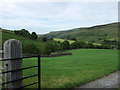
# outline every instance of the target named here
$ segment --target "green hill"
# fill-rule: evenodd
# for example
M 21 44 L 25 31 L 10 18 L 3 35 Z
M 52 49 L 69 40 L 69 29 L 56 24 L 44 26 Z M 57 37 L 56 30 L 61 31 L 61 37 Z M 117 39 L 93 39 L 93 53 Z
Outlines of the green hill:
M 51 32 L 47 34 L 44 35 L 48 37 L 58 38 L 67 39 L 72 39 L 70 40 L 75 39 L 79 41 L 83 40 L 82 41 L 96 42 L 99 43 L 107 39 L 108 40 L 118 39 L 118 23 L 113 23 L 109 24 L 101 25 L 91 27 L 83 28 L 75 28 L 70 30 L 60 31 Z
M 2 32 L 2 41 L 1 40 L 0 42 L 2 42 L 2 44 L 2 46 L 4 42 L 9 39 L 16 39 L 21 41 L 23 45 L 23 46 L 31 44 L 33 44 L 40 49 L 41 53 L 44 53 L 41 51 L 44 51 L 44 46 L 46 42 L 42 42 L 35 40 L 28 39 L 28 38 L 16 35 L 11 31 L 2 29 L 0 29 L 0 32 Z

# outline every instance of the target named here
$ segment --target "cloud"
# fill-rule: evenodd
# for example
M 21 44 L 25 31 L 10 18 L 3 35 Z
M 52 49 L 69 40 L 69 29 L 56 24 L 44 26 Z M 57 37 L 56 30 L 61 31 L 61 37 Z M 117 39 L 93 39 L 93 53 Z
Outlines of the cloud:
M 2 5 L 0 2 L 0 10 L 2 13 L 1 15 L 2 17 L 0 21 L 0 25 L 3 27 L 10 29 L 20 29 L 24 28 L 29 30 L 31 31 L 35 31 L 38 33 L 46 33 L 54 30 L 71 29 L 69 28 L 82 27 L 89 26 L 97 24 L 101 24 L 113 22 L 117 21 L 118 17 L 117 13 L 118 9 L 117 2 L 107 2 L 109 3 L 103 2 L 78 2 L 80 3 L 72 2 L 73 3 L 69 2 L 14 2 L 16 1 L 8 2 L 7 0 L 2 3 Z
M 118 2 L 120 0 L 34 0 L 34 2 Z M 33 2 L 33 0 L 3 0 L 1 1 L 8 2 Z

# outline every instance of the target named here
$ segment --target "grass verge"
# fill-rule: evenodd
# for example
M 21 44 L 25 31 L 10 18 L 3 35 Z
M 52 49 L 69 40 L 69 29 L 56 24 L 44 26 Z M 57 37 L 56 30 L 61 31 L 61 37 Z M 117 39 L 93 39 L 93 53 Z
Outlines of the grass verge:
M 66 51 L 73 54 L 69 56 L 52 57 L 48 58 L 41 58 L 41 87 L 44 88 L 71 88 L 78 85 L 81 85 L 96 79 L 115 71 L 118 70 L 118 51 L 116 50 L 95 49 L 94 49 L 77 49 L 79 50 L 74 50 Z M 37 58 L 32 58 L 28 60 L 25 60 L 23 66 L 24 67 L 30 66 L 34 65 L 37 65 Z M 31 75 L 37 73 L 37 68 L 35 68 L 30 70 L 24 71 L 24 76 Z M 26 84 L 37 81 L 37 77 L 32 78 L 34 79 L 29 79 L 23 82 Z M 31 87 L 31 88 L 36 87 L 38 86 L 36 85 L 32 86 Z

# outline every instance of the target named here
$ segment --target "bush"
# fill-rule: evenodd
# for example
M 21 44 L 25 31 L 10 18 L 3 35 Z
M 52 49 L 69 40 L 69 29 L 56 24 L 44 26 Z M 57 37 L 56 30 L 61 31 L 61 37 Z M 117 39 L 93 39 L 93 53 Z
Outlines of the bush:
M 79 48 L 79 46 L 77 42 L 73 42 L 70 46 L 71 49 L 75 49 Z
M 60 43 L 60 45 L 63 51 L 64 50 L 69 49 L 70 46 L 69 41 L 65 40 L 64 42 Z
M 62 52 L 58 51 L 60 52 L 55 52 L 50 54 L 49 57 L 53 57 L 65 55 L 72 55 L 72 53 L 64 52 Z
M 86 48 L 94 48 L 94 47 L 93 43 L 87 43 Z
M 20 30 L 16 30 L 13 32 L 17 35 L 25 37 L 30 38 L 30 34 L 29 31 L 25 30 L 26 29 L 22 29 Z
M 48 41 L 45 45 L 45 49 L 44 54 L 48 55 L 53 52 L 56 51 L 56 47 L 55 43 L 49 42 Z
M 101 47 L 103 49 L 110 49 L 112 47 L 108 44 L 102 44 Z
M 38 41 L 46 42 L 49 41 L 53 41 L 53 38 L 44 36 L 40 36 L 39 38 L 38 36 Z
M 31 36 L 30 34 L 30 39 L 35 40 L 38 38 L 37 34 L 34 32 L 32 32 Z
M 28 33 L 30 32 L 24 29 L 20 29 L 22 30 L 16 30 L 14 31 L 15 35 L 17 35 L 25 37 L 30 39 L 35 40 L 38 38 L 37 34 L 34 32 L 31 33 L 33 34 Z
M 86 47 L 86 43 L 84 42 L 75 42 L 71 44 L 70 48 L 72 49 L 85 48 Z
M 30 55 L 35 54 L 40 54 L 40 49 L 36 47 L 37 46 L 33 44 L 30 44 L 23 46 L 23 53 L 28 54 L 32 54 Z

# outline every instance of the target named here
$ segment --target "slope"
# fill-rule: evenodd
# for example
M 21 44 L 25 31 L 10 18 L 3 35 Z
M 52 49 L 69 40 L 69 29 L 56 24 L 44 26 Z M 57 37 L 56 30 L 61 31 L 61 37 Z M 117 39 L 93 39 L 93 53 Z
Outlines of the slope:
M 43 50 L 44 48 L 45 42 L 41 42 L 39 41 L 33 40 L 20 36 L 16 35 L 12 32 L 8 31 L 10 30 L 6 31 L 8 30 L 5 31 L 1 29 L 0 28 L 0 33 L 2 30 L 2 42 L 1 40 L 2 44 L 2 46 L 4 42 L 9 39 L 16 39 L 21 41 L 23 45 L 24 46 L 29 44 L 33 44 L 37 46 L 35 47 L 38 47 L 40 49 L 41 53 L 43 53 L 41 52 L 45 50 Z
M 118 23 L 110 23 L 112 24 L 99 25 L 91 27 L 81 28 L 75 28 L 70 30 L 60 31 L 51 32 L 47 34 L 45 34 L 45 36 L 50 37 L 56 38 L 71 39 L 77 39 L 79 41 L 83 40 L 84 41 L 101 42 L 105 40 L 106 38 L 107 40 L 114 39 L 118 39 Z

